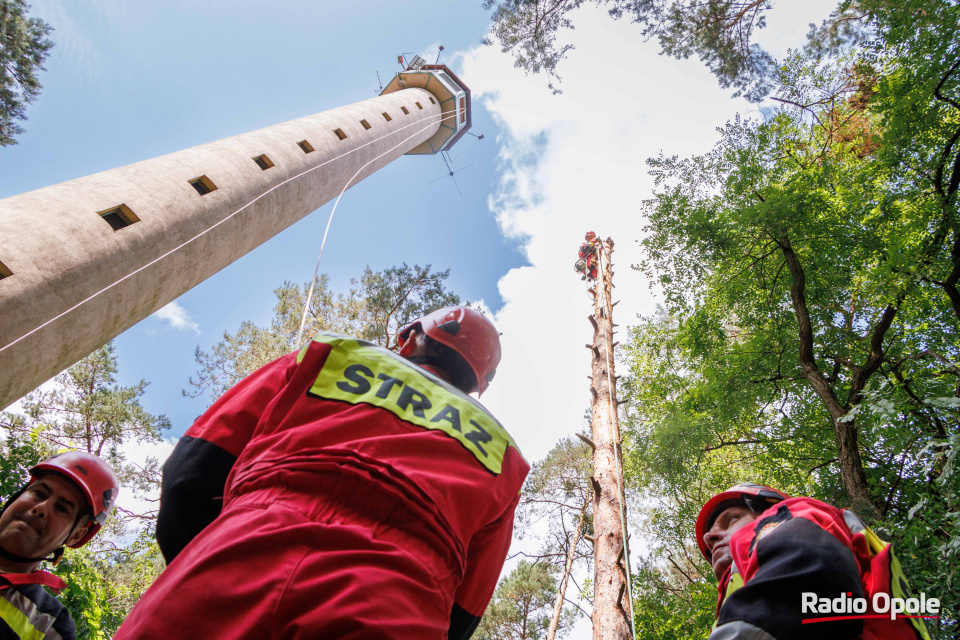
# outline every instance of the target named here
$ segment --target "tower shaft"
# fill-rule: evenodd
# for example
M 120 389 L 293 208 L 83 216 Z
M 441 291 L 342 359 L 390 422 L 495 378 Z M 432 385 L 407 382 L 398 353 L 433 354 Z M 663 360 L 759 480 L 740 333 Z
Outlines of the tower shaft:
M 427 88 L 412 86 L 354 104 L 0 200 L 0 408 L 6 406 L 340 194 L 345 185 L 353 185 L 407 152 L 431 153 L 445 126 L 456 133 L 464 128 L 456 99 L 438 93 L 440 81 Z

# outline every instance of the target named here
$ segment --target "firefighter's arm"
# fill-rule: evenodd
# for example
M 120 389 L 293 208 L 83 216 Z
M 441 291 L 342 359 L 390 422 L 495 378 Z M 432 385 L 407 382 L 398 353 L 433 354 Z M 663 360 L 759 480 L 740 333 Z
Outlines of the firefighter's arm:
M 472 539 L 468 550 L 467 565 L 463 580 L 456 591 L 448 633 L 449 640 L 467 640 L 473 635 L 491 598 L 508 552 L 512 537 L 514 512 L 519 496 L 515 500 L 504 514 L 494 522 L 481 529 Z
M 805 639 L 815 636 L 820 640 L 843 640 L 859 637 L 863 626 L 863 620 L 830 621 L 803 625 L 803 619 L 820 617 L 824 614 L 802 612 L 802 593 L 813 592 L 832 599 L 849 592 L 855 597 L 864 597 L 858 565 L 850 547 L 825 529 L 815 518 L 795 517 L 773 526 L 765 536 L 761 519 L 751 530 L 738 532 L 752 537 L 749 556 L 736 559 L 737 566 L 756 565 L 745 572 L 746 583 L 731 593 L 721 607 L 716 627 L 707 640 L 780 640 Z
M 285 385 L 292 369 L 296 367 L 296 354 L 289 354 L 261 368 L 230 389 L 199 418 L 180 440 L 164 465 L 156 536 L 166 562 L 170 563 L 188 543 L 220 514 L 225 482 L 237 458 L 252 435 L 265 408 Z

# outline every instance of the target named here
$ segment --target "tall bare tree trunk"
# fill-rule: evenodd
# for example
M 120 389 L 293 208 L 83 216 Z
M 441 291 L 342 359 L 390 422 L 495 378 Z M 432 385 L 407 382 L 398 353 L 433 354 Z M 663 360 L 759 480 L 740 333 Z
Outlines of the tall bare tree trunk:
M 593 640 L 624 640 L 632 637 L 632 611 L 627 580 L 628 554 L 624 539 L 625 517 L 619 425 L 617 417 L 616 382 L 613 357 L 612 286 L 612 271 L 610 257 L 613 250 L 613 240 L 609 239 L 597 245 L 600 267 L 597 281 L 593 289 L 594 313 L 590 318 L 594 331 L 593 344 L 588 346 L 592 351 L 592 436 L 595 447 L 593 460 L 595 559 L 593 617 Z
M 566 588 L 571 571 L 577 545 L 583 532 L 583 527 L 588 503 L 585 501 L 581 509 L 575 530 L 571 534 L 570 541 L 566 557 L 565 565 L 553 611 L 552 618 L 547 633 L 546 640 L 555 640 L 564 601 Z

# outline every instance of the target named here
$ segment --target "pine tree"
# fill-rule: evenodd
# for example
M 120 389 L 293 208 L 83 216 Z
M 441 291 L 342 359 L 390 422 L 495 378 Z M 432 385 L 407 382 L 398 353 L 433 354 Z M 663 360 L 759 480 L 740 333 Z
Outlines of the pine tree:
M 17 121 L 26 119 L 25 107 L 36 99 L 42 86 L 37 76 L 54 43 L 47 37 L 52 28 L 41 19 L 28 17 L 29 6 L 22 0 L 0 0 L 0 146 L 16 144 L 15 136 L 23 132 Z

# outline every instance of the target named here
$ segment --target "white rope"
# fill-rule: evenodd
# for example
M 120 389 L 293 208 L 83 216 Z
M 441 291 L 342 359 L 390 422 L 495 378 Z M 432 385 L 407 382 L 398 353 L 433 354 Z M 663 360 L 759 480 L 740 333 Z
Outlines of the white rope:
M 394 150 L 429 127 L 426 127 L 410 136 L 378 156 L 372 159 L 362 166 L 345 184 L 337 198 L 330 214 L 322 240 L 313 278 L 310 286 L 299 329 L 298 334 L 294 347 L 299 349 L 313 293 L 318 276 L 320 263 L 323 251 L 334 215 L 342 195 L 359 173 L 363 171 L 368 165 Z M 456 118 L 460 111 L 452 113 L 452 117 Z
M 455 112 L 451 115 L 437 114 L 387 133 L 357 147 L 287 179 L 268 189 L 245 204 L 235 211 L 216 223 L 151 261 L 96 292 L 18 338 L 0 348 L 2 352 L 63 317 L 137 274 L 157 263 L 210 232 L 247 208 L 273 191 L 286 184 L 339 159 L 343 158 L 386 137 L 393 135 L 405 129 L 439 117 L 441 121 L 450 117 L 455 117 L 459 114 Z M 414 137 L 436 123 L 432 123 L 403 140 L 400 144 Z M 329 221 L 327 228 L 329 230 Z
M 616 405 L 613 400 L 615 390 L 611 375 L 613 364 L 610 341 L 604 339 L 607 363 L 606 374 L 608 385 L 608 402 L 611 415 L 610 425 L 611 429 L 611 437 L 616 467 L 616 473 L 622 541 L 623 541 L 627 592 L 630 608 L 630 626 L 633 640 L 636 640 L 632 593 L 632 578 L 630 566 L 628 540 L 626 528 L 626 516 L 625 497 L 621 482 L 622 468 L 618 453 L 619 442 L 614 424 L 619 422 Z M 601 296 L 601 303 L 606 310 L 606 290 L 603 285 L 604 279 L 603 248 L 598 251 L 598 260 Z M 611 323 L 611 333 L 612 331 L 612 317 L 607 318 Z

